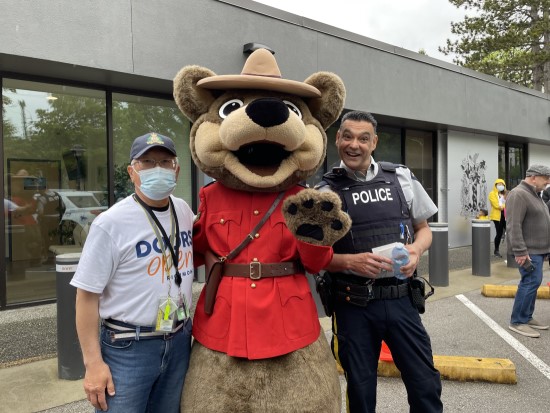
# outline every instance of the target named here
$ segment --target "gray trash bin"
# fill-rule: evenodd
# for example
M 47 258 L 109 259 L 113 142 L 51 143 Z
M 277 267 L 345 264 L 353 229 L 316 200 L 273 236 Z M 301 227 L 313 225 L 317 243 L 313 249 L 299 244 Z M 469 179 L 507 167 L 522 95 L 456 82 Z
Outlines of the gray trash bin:
M 80 253 L 69 253 L 56 256 L 56 283 L 57 305 L 57 342 L 58 364 L 58 378 L 68 380 L 77 380 L 83 378 L 85 373 L 84 365 L 76 330 L 75 315 L 76 288 L 69 284 L 74 274 L 81 255 Z
M 449 276 L 448 231 L 448 223 L 436 222 L 428 224 L 432 232 L 432 243 L 429 249 L 429 280 L 432 285 L 445 287 L 449 285 Z
M 472 275 L 483 276 L 491 276 L 490 255 L 490 229 L 491 221 L 487 220 L 473 219 L 472 222 Z

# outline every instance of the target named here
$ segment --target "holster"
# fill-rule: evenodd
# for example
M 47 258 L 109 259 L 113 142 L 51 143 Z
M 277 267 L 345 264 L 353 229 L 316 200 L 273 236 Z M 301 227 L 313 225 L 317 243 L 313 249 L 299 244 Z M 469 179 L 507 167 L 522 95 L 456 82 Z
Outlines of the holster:
M 425 300 L 429 297 L 434 294 L 434 289 L 432 285 L 428 281 L 421 277 L 415 275 L 411 279 L 409 284 L 410 290 L 410 294 L 413 305 L 417 308 L 419 314 L 423 314 L 425 311 Z M 425 289 L 427 283 L 430 287 L 431 291 L 426 294 Z
M 316 290 L 320 296 L 321 302 L 325 311 L 326 316 L 332 317 L 333 313 L 333 299 L 332 280 L 328 272 L 322 272 L 314 275 L 315 282 L 316 286 Z
M 205 295 L 204 310 L 207 315 L 211 315 L 213 312 L 217 291 L 223 275 L 224 262 L 219 259 L 215 254 L 208 250 L 204 255 L 205 259 L 205 268 L 206 276 Z

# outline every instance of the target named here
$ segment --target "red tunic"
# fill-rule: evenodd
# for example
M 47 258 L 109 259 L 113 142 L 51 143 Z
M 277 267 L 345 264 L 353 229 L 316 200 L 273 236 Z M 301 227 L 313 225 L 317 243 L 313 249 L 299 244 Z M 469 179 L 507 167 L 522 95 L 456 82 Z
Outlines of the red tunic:
M 213 314 L 209 316 L 204 313 L 204 289 L 197 303 L 193 326 L 193 336 L 203 345 L 210 349 L 226 353 L 231 356 L 252 359 L 270 358 L 288 353 L 313 343 L 319 336 L 320 328 L 316 306 L 304 272 L 294 275 L 256 280 L 242 277 L 223 277 L 218 290 Z M 277 197 L 277 193 L 256 193 L 232 190 L 216 182 L 200 190 L 199 216 L 194 226 L 193 247 L 196 254 L 195 263 L 200 266 L 203 262 L 202 254 L 209 249 L 224 257 L 242 241 L 262 218 Z M 318 246 L 298 241 L 287 228 L 281 209 L 285 198 L 300 191 L 303 187 L 295 186 L 286 191 L 284 198 L 259 231 L 258 235 L 231 263 L 249 264 L 256 258 L 263 263 L 273 263 L 300 260 L 309 273 L 317 273 L 331 261 L 333 253 L 331 246 Z

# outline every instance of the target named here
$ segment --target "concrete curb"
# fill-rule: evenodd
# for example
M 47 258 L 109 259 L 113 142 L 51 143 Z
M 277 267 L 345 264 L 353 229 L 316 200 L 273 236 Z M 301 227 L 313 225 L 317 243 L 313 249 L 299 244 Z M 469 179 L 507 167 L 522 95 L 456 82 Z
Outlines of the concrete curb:
M 440 356 L 434 355 L 434 363 L 435 367 L 440 373 L 442 379 L 454 381 L 487 382 L 502 384 L 517 384 L 516 368 L 512 361 L 508 359 L 496 358 L 482 358 L 459 356 Z M 400 377 L 400 373 L 393 361 L 384 361 L 380 360 L 378 364 L 378 376 L 383 377 Z M 337 362 L 337 368 L 340 374 L 344 373 L 340 365 Z
M 511 298 L 515 297 L 518 287 L 513 285 L 495 285 L 487 284 L 482 286 L 481 294 L 487 297 L 507 298 Z M 542 299 L 550 299 L 550 286 L 540 286 L 537 291 L 537 298 Z

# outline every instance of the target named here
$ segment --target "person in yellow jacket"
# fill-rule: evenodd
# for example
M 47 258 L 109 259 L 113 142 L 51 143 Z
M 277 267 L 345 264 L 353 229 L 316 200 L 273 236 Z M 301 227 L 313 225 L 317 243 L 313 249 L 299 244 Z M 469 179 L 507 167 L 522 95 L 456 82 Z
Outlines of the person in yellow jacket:
M 489 194 L 488 199 L 491 206 L 491 211 L 489 217 L 489 219 L 493 221 L 496 230 L 496 234 L 494 240 L 494 256 L 501 257 L 499 250 L 500 243 L 504 232 L 506 230 L 505 205 L 506 194 L 507 194 L 505 181 L 502 179 L 496 179 L 493 188 Z

